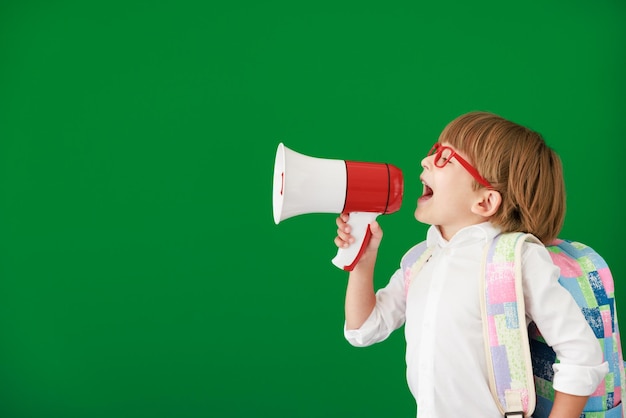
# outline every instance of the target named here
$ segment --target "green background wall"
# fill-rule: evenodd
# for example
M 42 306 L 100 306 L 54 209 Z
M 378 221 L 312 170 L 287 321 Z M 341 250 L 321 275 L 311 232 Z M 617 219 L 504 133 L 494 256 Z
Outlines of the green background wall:
M 402 211 L 379 219 L 386 232 L 377 270 L 377 286 L 384 285 L 406 249 L 423 238 L 426 227 L 413 220 L 421 160 L 448 121 L 469 110 L 489 110 L 540 131 L 563 158 L 568 189 L 568 214 L 562 236 L 590 244 L 606 257 L 616 278 L 618 309 L 626 313 L 626 262 L 621 249 L 612 245 L 626 233 L 620 201 L 624 188 L 626 65 L 626 7 L 619 1 L 429 2 L 319 1 L 315 2 L 115 1 L 98 2 L 5 0 L 0 3 L 0 416 L 9 418 L 244 417 L 414 417 L 415 406 L 404 379 L 404 339 L 401 330 L 384 343 L 361 350 L 349 346 L 342 334 L 346 274 L 332 266 L 335 214 L 310 214 L 273 224 L 271 194 L 274 155 L 279 142 L 310 156 L 391 163 L 403 169 L 406 181 Z

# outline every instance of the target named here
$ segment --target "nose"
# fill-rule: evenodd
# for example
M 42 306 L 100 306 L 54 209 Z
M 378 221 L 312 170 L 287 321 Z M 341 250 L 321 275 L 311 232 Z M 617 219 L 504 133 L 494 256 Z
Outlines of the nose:
M 425 169 L 430 169 L 431 167 L 431 156 L 427 156 L 423 158 L 421 162 L 421 166 Z

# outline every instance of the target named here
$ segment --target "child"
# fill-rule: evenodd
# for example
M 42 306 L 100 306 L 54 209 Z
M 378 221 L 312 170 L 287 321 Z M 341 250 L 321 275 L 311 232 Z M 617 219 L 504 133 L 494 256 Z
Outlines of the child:
M 395 330 L 405 324 L 407 376 L 408 385 L 417 402 L 419 418 L 447 418 L 457 416 L 488 418 L 502 418 L 489 389 L 480 309 L 479 280 L 484 247 L 500 232 L 520 231 L 532 233 L 545 244 L 556 238 L 564 221 L 565 203 L 564 184 L 560 159 L 539 134 L 491 113 L 471 112 L 457 118 L 446 126 L 435 145 L 421 162 L 423 193 L 417 201 L 416 220 L 430 225 L 426 240 L 434 249 L 432 256 L 413 280 L 407 292 L 402 270 L 396 271 L 386 286 L 375 293 L 373 286 L 373 274 L 377 254 L 383 233 L 377 221 L 371 224 L 372 237 L 363 255 L 349 276 L 345 304 L 345 337 L 353 346 L 366 346 L 384 340 Z M 534 321 L 561 361 L 553 366 L 555 375 L 553 384 L 556 394 L 551 417 L 579 417 L 589 396 L 609 371 L 596 338 L 571 295 L 558 284 L 559 271 L 542 245 L 525 242 L 523 252 L 523 286 L 528 322 Z M 347 214 L 337 218 L 338 234 L 334 243 L 339 247 L 348 247 L 352 241 Z

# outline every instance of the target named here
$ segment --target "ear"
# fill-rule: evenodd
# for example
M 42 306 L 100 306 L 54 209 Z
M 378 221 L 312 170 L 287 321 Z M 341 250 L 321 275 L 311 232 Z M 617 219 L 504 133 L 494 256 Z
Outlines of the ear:
M 474 213 L 485 218 L 489 218 L 495 214 L 499 208 L 502 202 L 502 198 L 499 192 L 494 190 L 486 189 L 480 189 L 478 192 L 478 197 L 477 201 L 473 204 L 471 209 L 473 213 Z

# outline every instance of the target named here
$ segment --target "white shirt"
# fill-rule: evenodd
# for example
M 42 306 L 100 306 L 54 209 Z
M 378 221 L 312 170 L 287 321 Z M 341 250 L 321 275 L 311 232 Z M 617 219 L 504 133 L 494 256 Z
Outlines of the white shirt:
M 482 328 L 479 293 L 484 246 L 500 232 L 489 222 L 461 229 L 449 242 L 444 239 L 437 228 L 432 225 L 427 234 L 427 245 L 435 247 L 432 256 L 413 280 L 407 296 L 402 269 L 396 270 L 387 286 L 376 293 L 377 303 L 369 318 L 358 330 L 344 330 L 346 339 L 354 346 L 367 346 L 385 339 L 405 323 L 407 377 L 408 385 L 417 402 L 420 418 L 447 418 L 460 415 L 469 417 L 502 418 L 489 389 Z M 523 252 L 523 285 L 527 315 L 526 322 L 534 321 L 556 353 L 561 363 L 554 365 L 555 375 L 553 385 L 556 390 L 571 394 L 585 396 L 593 392 L 608 371 L 608 364 L 604 362 L 600 345 L 573 298 L 558 282 L 559 270 L 553 263 L 545 247 L 525 242 Z

